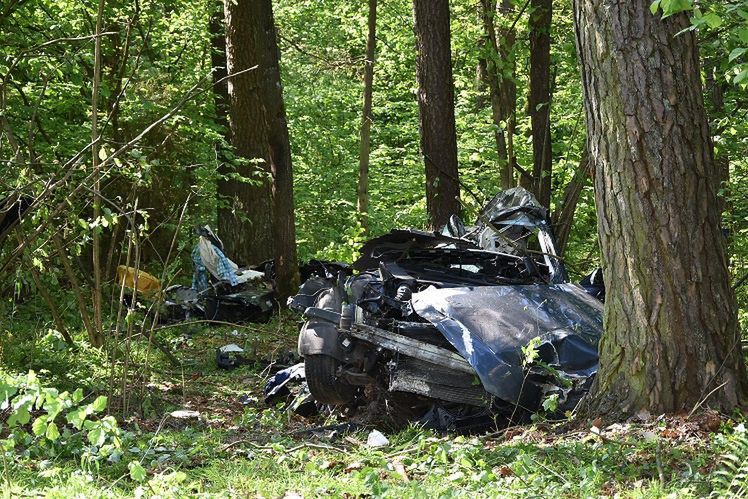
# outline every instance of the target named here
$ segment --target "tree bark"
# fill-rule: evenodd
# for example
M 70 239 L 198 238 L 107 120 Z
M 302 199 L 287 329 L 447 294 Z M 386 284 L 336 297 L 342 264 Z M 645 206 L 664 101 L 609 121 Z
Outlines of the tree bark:
M 650 0 L 632 0 L 625 2 L 574 0 L 577 45 L 584 88 L 589 153 L 595 169 L 596 199 L 606 292 L 604 333 L 600 346 L 600 369 L 582 411 L 618 419 L 645 411 L 652 415 L 691 410 L 706 399 L 705 405 L 727 412 L 745 400 L 747 383 L 738 334 L 735 295 L 730 287 L 725 255 L 725 241 L 719 226 L 716 175 L 702 93 L 697 45 L 693 32 L 680 32 L 690 24 L 684 14 L 662 20 L 649 11 Z
M 552 0 L 531 0 L 529 20 L 530 54 L 530 85 L 528 101 L 531 123 L 533 150 L 533 190 L 538 200 L 543 206 L 550 207 L 551 189 L 552 155 L 550 119 L 551 91 L 551 81 L 550 34 L 552 19 Z
M 500 29 L 500 36 L 497 37 L 494 18 L 501 11 L 512 12 L 512 0 L 502 0 L 501 7 L 497 8 L 496 0 L 481 0 L 481 18 L 484 30 L 485 41 L 484 46 L 489 51 L 484 62 L 484 76 L 489 86 L 493 125 L 495 129 L 495 138 L 499 160 L 501 185 L 503 189 L 508 189 L 514 186 L 513 164 L 510 160 L 511 155 L 510 146 L 514 132 L 514 122 L 513 117 L 516 106 L 516 87 L 511 77 L 507 77 L 504 70 L 505 65 L 511 65 L 511 74 L 514 75 L 514 60 L 512 52 L 516 36 L 515 32 L 512 28 Z
M 276 275 L 276 293 L 280 303 L 284 306 L 288 297 L 296 293 L 299 285 L 299 274 L 295 233 L 295 211 L 293 187 L 293 174 L 290 143 L 280 72 L 280 51 L 278 45 L 271 0 L 260 0 L 259 4 L 261 28 L 256 34 L 258 42 L 262 39 L 267 45 L 267 50 L 263 52 L 263 58 L 259 61 L 261 73 L 261 102 L 265 103 L 264 113 L 268 139 L 269 161 L 272 177 L 272 194 L 274 214 L 273 221 L 274 254 Z
M 250 163 L 239 166 L 224 165 L 219 171 L 224 177 L 218 183 L 217 190 L 222 201 L 218 219 L 219 235 L 224 242 L 225 252 L 240 265 L 255 264 L 274 258 L 272 182 L 265 112 L 261 89 L 263 75 L 270 65 L 268 59 L 270 41 L 258 35 L 265 22 L 261 17 L 264 1 L 242 1 L 226 0 L 224 4 L 226 27 L 226 54 L 227 70 L 230 75 L 260 64 L 259 68 L 229 79 L 227 86 L 229 98 L 230 137 L 232 145 L 237 155 Z
M 286 298 L 297 291 L 299 279 L 296 251 L 292 164 L 288 130 L 280 74 L 278 47 L 271 0 L 241 1 L 225 0 L 226 26 L 226 47 L 228 74 L 233 74 L 257 65 L 257 69 L 229 79 L 228 86 L 231 143 L 241 156 L 250 160 L 259 160 L 256 167 L 243 167 L 238 170 L 245 176 L 250 176 L 259 171 L 255 178 L 258 182 L 252 184 L 230 181 L 219 182 L 219 192 L 234 199 L 233 210 L 242 211 L 250 220 L 244 221 L 229 209 L 223 208 L 219 215 L 220 233 L 228 253 L 242 263 L 258 263 L 273 258 L 275 262 L 276 290 L 280 303 L 285 304 Z
M 715 76 L 716 68 L 716 62 L 709 61 L 704 64 L 705 68 L 706 92 L 709 109 L 713 123 L 720 117 L 724 116 L 725 111 L 724 98 L 724 92 L 730 85 L 729 81 L 723 79 Z M 715 161 L 717 165 L 716 173 L 718 181 L 718 195 L 719 211 L 720 215 L 730 209 L 726 201 L 729 196 L 728 188 L 729 190 L 730 173 L 729 169 L 730 159 L 728 154 L 724 149 L 718 150 L 713 145 L 713 152 Z M 710 128 L 712 132 L 712 137 L 722 134 L 723 130 L 719 129 L 718 125 L 714 124 Z
M 449 0 L 414 0 L 413 5 L 415 26 L 417 57 L 417 70 L 421 144 L 422 153 L 424 157 L 426 178 L 426 197 L 429 222 L 431 228 L 436 229 L 446 224 L 451 215 L 459 213 L 460 207 L 454 105 L 454 96 L 451 61 L 449 9 Z
M 369 0 L 367 51 L 364 73 L 363 115 L 360 136 L 359 169 L 357 192 L 357 208 L 364 231 L 368 233 L 369 227 L 368 213 L 369 209 L 369 193 L 368 189 L 369 177 L 370 145 L 370 130 L 373 119 L 372 111 L 373 83 L 376 45 L 376 18 L 377 0 Z

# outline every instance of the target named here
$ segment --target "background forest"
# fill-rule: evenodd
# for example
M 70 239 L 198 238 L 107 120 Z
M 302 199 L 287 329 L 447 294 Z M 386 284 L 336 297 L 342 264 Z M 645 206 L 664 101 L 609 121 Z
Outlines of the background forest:
M 0 198 L 20 195 L 45 198 L 17 233 L 0 240 L 0 403 L 12 373 L 40 372 L 14 382 L 43 392 L 47 384 L 74 394 L 63 402 L 91 415 L 104 411 L 107 399 L 83 400 L 74 389 L 106 394 L 117 416 L 137 415 L 138 430 L 120 430 L 115 420 L 97 419 L 76 451 L 62 451 L 51 418 L 36 436 L 39 447 L 9 441 L 0 423 L 0 451 L 23 446 L 28 459 L 71 457 L 95 469 L 105 462 L 137 484 L 154 475 L 151 492 L 176 493 L 187 478 L 173 475 L 175 468 L 208 461 L 223 434 L 203 435 L 188 458 L 177 457 L 198 437 L 163 433 L 147 420 L 161 407 L 145 393 L 165 371 L 184 385 L 185 373 L 152 356 L 150 343 L 131 344 L 132 325 L 127 321 L 128 336 L 101 352 L 88 347 L 77 288 L 92 284 L 92 239 L 100 238 L 105 323 L 115 322 L 118 286 L 113 285 L 114 270 L 128 258 L 127 233 L 137 240 L 139 267 L 169 283 L 190 284 L 194 225 L 218 226 L 219 210 L 231 208 L 216 186 L 254 163 L 238 156 L 227 139 L 226 118 L 216 104 L 216 66 L 221 66 L 223 3 L 210 0 L 102 1 L 100 88 L 95 90 L 95 37 L 99 4 L 93 1 L 4 0 L 0 14 Z M 424 164 L 419 147 L 419 116 L 412 0 L 378 0 L 369 175 L 370 207 L 365 221 L 356 209 L 368 12 L 367 2 L 340 0 L 277 0 L 273 5 L 293 166 L 296 237 L 299 259 L 354 260 L 363 241 L 397 227 L 427 228 Z M 452 66 L 463 221 L 473 222 L 481 206 L 502 188 L 501 169 L 507 165 L 497 148 L 497 131 L 510 141 L 518 172 L 534 170 L 533 134 L 530 78 L 533 38 L 546 27 L 531 29 L 533 12 L 543 1 L 504 0 L 489 20 L 498 35 L 499 52 L 487 37 L 484 0 L 450 1 Z M 729 175 L 722 184 L 723 227 L 729 242 L 730 271 L 735 282 L 742 332 L 748 328 L 748 88 L 748 0 L 699 2 L 696 10 L 689 0 L 655 1 L 665 12 L 687 11 L 699 41 L 703 87 L 717 161 Z M 554 0 L 550 32 L 550 90 L 551 210 L 558 218 L 572 187 L 581 186 L 564 257 L 575 282 L 600 265 L 593 183 L 585 149 L 585 120 L 571 0 Z M 466 441 L 446 442 L 435 437 L 405 433 L 396 440 L 404 451 L 416 445 L 437 456 L 446 445 L 472 464 L 461 469 L 456 457 L 428 463 L 446 475 L 484 466 L 495 478 L 502 473 L 523 477 L 515 486 L 544 491 L 531 463 L 579 451 L 576 441 L 553 457 L 524 448 L 507 450 L 509 471 L 490 459 Z M 645 447 L 631 449 L 631 464 L 654 483 L 655 492 L 675 491 L 692 477 L 677 475 L 666 488 L 660 446 L 636 434 Z M 295 343 L 294 317 L 281 316 L 266 329 L 251 329 L 246 340 L 260 356 Z M 391 456 L 356 456 L 347 461 L 365 463 L 353 471 L 359 493 L 387 493 L 376 473 L 377 465 L 394 467 Z M 490 73 L 514 89 L 513 112 L 497 118 L 492 111 Z M 276 460 L 294 445 L 281 441 L 245 473 L 259 472 L 271 492 L 284 493 L 270 482 Z M 279 413 L 243 410 L 241 424 L 278 433 L 286 422 Z M 329 475 L 338 463 L 322 466 L 337 451 L 328 449 L 316 456 L 300 456 L 295 448 L 288 470 L 309 458 L 331 491 L 339 491 Z M 94 216 L 90 142 L 99 133 L 101 216 Z M 685 450 L 674 445 L 665 456 L 667 472 L 682 454 L 697 462 L 707 451 L 698 446 Z M 596 494 L 604 488 L 605 479 L 576 477 L 577 470 L 553 468 Z M 8 490 L 35 475 L 34 466 L 12 471 L 3 460 Z M 204 397 L 215 410 L 215 396 L 236 398 L 249 375 L 240 373 L 231 388 Z M 118 438 L 142 450 L 116 461 L 110 459 Z M 196 492 L 226 471 L 215 468 L 189 491 Z M 719 451 L 738 453 L 728 436 L 715 439 Z M 599 455 L 582 453 L 580 470 L 593 469 Z M 92 130 L 91 95 L 99 93 L 97 128 Z M 607 440 L 601 448 L 612 461 L 623 451 Z M 203 374 L 210 359 L 197 352 L 194 370 Z M 46 292 L 59 310 L 64 328 L 51 316 Z M 90 484 L 74 481 L 71 491 L 93 494 Z M 151 450 L 158 446 L 170 449 L 163 465 Z M 608 471 L 633 480 L 636 470 L 614 468 Z M 70 332 L 79 348 L 69 351 L 62 340 Z M 469 474 L 454 479 L 480 485 L 482 479 Z M 117 355 L 129 360 L 123 366 L 114 361 Z M 179 345 L 183 338 L 174 336 L 168 344 Z M 188 341 L 190 352 L 203 348 Z
M 116 206 L 131 206 L 136 197 L 147 225 L 146 270 L 164 257 L 185 198 L 192 193 L 179 241 L 189 245 L 191 227 L 200 221 L 216 226 L 218 158 L 233 158 L 216 118 L 209 80 L 212 65 L 211 19 L 222 7 L 218 2 L 108 2 L 104 13 L 106 36 L 102 37 L 101 125 L 105 139 L 103 157 L 135 137 L 185 97 L 189 97 L 173 116 L 144 137 L 107 172 L 105 190 L 112 203 L 104 203 L 104 220 L 92 221 L 85 209 L 86 192 L 78 191 L 79 203 L 65 214 L 76 243 L 84 247 L 93 225 L 101 225 L 105 234 L 116 230 Z M 367 6 L 361 2 L 278 2 L 275 12 L 294 165 L 298 252 L 302 262 L 311 258 L 352 259 L 363 236 L 355 207 L 363 74 L 366 46 Z M 31 161 L 20 167 L 5 161 L 4 189 L 34 193 L 90 140 L 90 102 L 96 4 L 45 2 L 11 2 L 3 15 L 4 57 L 3 117 Z M 371 234 L 380 234 L 395 226 L 423 227 L 426 223 L 423 168 L 419 152 L 412 5 L 406 1 L 390 1 L 379 4 L 371 138 Z M 481 61 L 492 60 L 517 87 L 514 146 L 517 162 L 522 169 L 533 165 L 528 99 L 529 61 L 528 9 L 516 8 L 494 19 L 500 30 L 513 25 L 517 38 L 506 61 L 496 57 L 485 43 L 478 2 L 454 2 L 451 6 L 453 67 L 460 176 L 467 193 L 463 195 L 466 221 L 474 218 L 475 209 L 501 188 L 488 85 L 481 76 Z M 723 189 L 727 207 L 725 225 L 731 236 L 732 269 L 737 277 L 745 270 L 746 185 L 743 67 L 740 63 L 748 35 L 740 9 L 715 5 L 698 21 L 705 86 L 718 161 L 730 162 L 730 177 Z M 565 187 L 579 169 L 585 140 L 581 87 L 576 59 L 570 1 L 555 3 L 551 33 L 551 77 L 552 209 L 561 204 Z M 566 256 L 572 271 L 581 276 L 598 266 L 593 198 L 588 180 L 579 203 Z M 72 187 L 86 177 L 82 166 L 67 181 Z M 4 158 L 13 156 L 13 149 L 4 136 Z M 29 281 L 20 266 L 14 279 Z M 198 96 L 189 95 L 196 83 L 203 92 Z

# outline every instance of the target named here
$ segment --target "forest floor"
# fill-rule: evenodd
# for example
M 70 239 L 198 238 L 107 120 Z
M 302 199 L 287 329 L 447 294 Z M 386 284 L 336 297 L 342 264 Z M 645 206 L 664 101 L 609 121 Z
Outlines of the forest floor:
M 414 426 L 392 433 L 383 426 L 367 426 L 345 435 L 328 432 L 302 433 L 306 429 L 342 422 L 337 416 L 307 419 L 263 403 L 262 389 L 272 369 L 267 366 L 295 349 L 296 317 L 288 315 L 267 325 L 236 331 L 197 324 L 169 328 L 158 333 L 182 362 L 182 368 L 172 367 L 165 358 L 154 360 L 151 377 L 140 404 L 143 415 L 120 418 L 127 458 L 92 463 L 71 455 L 41 458 L 32 451 L 18 452 L 16 460 L 4 460 L 0 473 L 0 497 L 299 497 L 333 496 L 350 497 L 558 496 L 563 497 L 701 497 L 715 490 L 744 492 L 746 466 L 733 462 L 748 445 L 742 423 L 708 412 L 620 425 L 599 424 L 602 428 L 544 422 L 474 436 L 440 435 Z M 92 385 L 90 350 L 69 351 L 48 347 L 49 338 L 37 333 L 24 351 L 0 351 L 0 360 L 7 370 L 31 367 L 55 385 Z M 215 367 L 215 348 L 228 343 L 239 343 L 255 362 L 227 371 Z M 177 409 L 200 411 L 200 419 L 186 425 L 166 415 Z M 389 445 L 373 449 L 366 445 L 367 435 L 375 428 L 387 434 Z M 133 461 L 142 466 L 133 471 Z

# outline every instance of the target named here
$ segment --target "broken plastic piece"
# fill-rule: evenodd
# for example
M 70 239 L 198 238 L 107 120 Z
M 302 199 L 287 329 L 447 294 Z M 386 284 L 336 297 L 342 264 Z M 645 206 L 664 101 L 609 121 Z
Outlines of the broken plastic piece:
M 142 294 L 147 296 L 155 294 L 161 290 L 161 283 L 157 278 L 147 272 L 122 265 L 117 267 L 117 283 L 133 290 L 135 286 L 135 277 L 137 272 L 137 291 Z
M 366 446 L 373 448 L 383 447 L 388 445 L 389 441 L 386 436 L 377 430 L 373 430 L 368 434 Z

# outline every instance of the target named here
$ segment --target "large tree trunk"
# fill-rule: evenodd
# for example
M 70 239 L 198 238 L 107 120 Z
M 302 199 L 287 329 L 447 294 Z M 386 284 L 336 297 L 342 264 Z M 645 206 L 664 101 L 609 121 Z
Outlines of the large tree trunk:
M 489 86 L 493 125 L 495 129 L 495 139 L 499 158 L 501 183 L 502 189 L 508 189 L 514 186 L 513 164 L 510 159 L 512 155 L 509 146 L 512 142 L 512 136 L 514 132 L 513 116 L 516 105 L 516 90 L 514 82 L 511 77 L 506 77 L 504 67 L 511 64 L 514 75 L 514 60 L 511 53 L 515 40 L 515 31 L 510 28 L 500 30 L 500 38 L 497 37 L 494 18 L 498 13 L 496 0 L 481 0 L 481 16 L 487 48 L 489 52 L 485 61 L 485 70 L 484 74 Z M 513 12 L 511 0 L 502 0 L 500 11 Z
M 219 193 L 232 197 L 233 205 L 218 212 L 220 233 L 228 253 L 242 263 L 255 263 L 274 258 L 276 275 L 276 291 L 281 304 L 297 290 L 299 278 L 296 252 L 292 165 L 288 131 L 280 76 L 279 55 L 271 0 L 241 1 L 225 0 L 227 66 L 229 76 L 257 65 L 257 69 L 229 78 L 228 88 L 231 143 L 242 157 L 251 160 L 259 160 L 254 167 L 241 167 L 238 171 L 246 177 L 253 177 L 256 183 L 250 184 L 228 180 L 219 182 Z M 243 221 L 240 215 L 246 215 L 250 220 Z
M 703 100 L 696 43 L 693 32 L 679 33 L 690 24 L 684 14 L 661 20 L 649 12 L 649 0 L 601 3 L 596 0 L 574 0 L 578 50 L 584 85 L 589 154 L 595 168 L 596 199 L 606 292 L 605 331 L 600 347 L 600 369 L 584 407 L 587 412 L 617 419 L 643 411 L 653 414 L 690 410 L 707 397 L 706 405 L 728 412 L 746 397 L 746 380 L 737 327 L 735 296 L 729 285 L 724 239 L 719 226 L 715 168 Z
M 417 47 L 417 70 L 420 119 L 421 147 L 425 163 L 427 208 L 430 226 L 435 229 L 447 223 L 451 215 L 459 213 L 460 207 L 454 105 L 454 96 L 451 61 L 449 9 L 449 0 L 414 0 L 413 6 Z
M 369 193 L 368 189 L 369 179 L 370 137 L 370 130 L 373 119 L 372 112 L 373 83 L 376 43 L 376 18 L 377 0 L 369 0 L 367 51 L 364 72 L 364 82 L 363 115 L 360 136 L 359 169 L 357 192 L 357 208 L 360 215 L 363 229 L 368 232 Z
M 551 97 L 550 34 L 552 18 L 552 0 L 531 0 L 531 10 L 529 18 L 530 53 L 530 87 L 528 101 L 531 123 L 533 150 L 533 190 L 538 200 L 543 206 L 550 207 L 552 159 L 550 116 Z
M 221 168 L 220 173 L 228 177 L 219 180 L 217 189 L 223 205 L 219 210 L 219 235 L 223 241 L 227 255 L 240 264 L 256 264 L 272 258 L 274 254 L 272 186 L 269 158 L 268 137 L 265 122 L 263 96 L 261 90 L 263 75 L 267 70 L 267 59 L 271 41 L 258 36 L 264 21 L 261 17 L 263 1 L 242 1 L 226 0 L 224 4 L 226 23 L 226 58 L 228 74 L 234 74 L 260 64 L 258 69 L 241 74 L 228 80 L 230 131 L 231 142 L 238 156 L 252 162 L 247 165 Z M 243 177 L 239 179 L 231 178 L 238 175 Z

